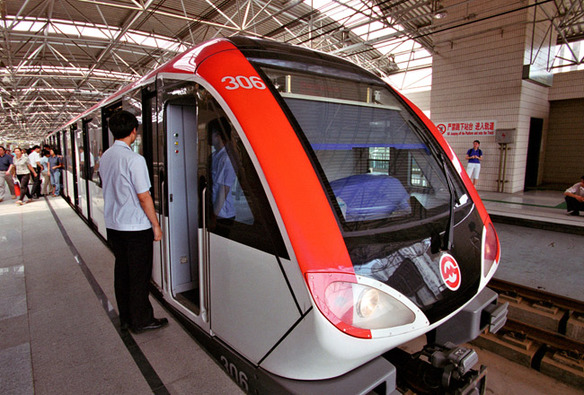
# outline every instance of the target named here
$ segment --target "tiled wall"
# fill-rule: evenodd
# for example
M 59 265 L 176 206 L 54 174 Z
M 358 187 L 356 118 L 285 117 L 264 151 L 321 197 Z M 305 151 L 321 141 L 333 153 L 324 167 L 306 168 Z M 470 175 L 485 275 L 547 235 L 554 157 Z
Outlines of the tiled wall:
M 533 58 L 533 54 L 546 55 L 546 43 L 555 42 L 556 38 L 550 35 L 549 24 L 543 23 L 533 24 L 534 20 L 545 19 L 542 12 L 534 7 L 475 23 L 467 23 L 487 9 L 496 9 L 501 15 L 520 0 L 497 0 L 489 2 L 472 2 L 462 7 L 450 6 L 447 20 L 438 22 L 446 26 L 460 26 L 434 36 L 436 52 L 433 57 L 432 91 L 416 92 L 407 96 L 411 100 L 430 116 L 434 123 L 453 122 L 472 120 L 496 120 L 498 129 L 515 129 L 516 135 L 515 142 L 508 145 L 508 151 L 504 192 L 516 192 L 524 189 L 530 122 L 532 118 L 543 118 L 543 133 L 539 166 L 539 182 L 547 183 L 560 178 L 561 168 L 566 169 L 572 167 L 564 165 L 556 169 L 552 164 L 558 164 L 562 152 L 569 151 L 575 140 L 580 148 L 584 141 L 584 121 L 574 121 L 575 129 L 566 133 L 574 133 L 575 139 L 554 135 L 554 127 L 550 121 L 550 102 L 562 100 L 584 98 L 584 71 L 555 74 L 550 88 L 522 79 L 523 65 L 531 62 L 538 66 L 545 65 L 545 60 Z M 478 190 L 496 191 L 499 186 L 500 147 L 493 136 L 445 136 L 462 162 L 474 139 L 479 137 L 484 155 L 480 179 L 477 185 Z M 448 7 L 456 2 L 448 0 L 442 3 Z M 584 114 L 581 106 L 576 111 Z M 584 101 L 580 101 L 578 105 L 583 106 Z
M 522 79 L 523 64 L 530 59 L 532 42 L 539 46 L 548 27 L 537 23 L 533 39 L 533 16 L 531 8 L 451 29 L 435 36 L 436 53 L 433 58 L 433 84 L 431 94 L 431 118 L 436 123 L 476 120 L 495 120 L 497 129 L 515 129 L 515 142 L 510 144 L 507 159 L 505 192 L 522 191 L 524 184 L 530 117 L 543 118 L 545 131 L 549 109 L 547 88 Z M 461 136 L 445 136 L 461 161 L 465 164 L 464 156 L 475 138 L 481 139 L 481 148 L 484 153 L 480 179 L 477 184 L 477 190 L 497 191 L 498 185 L 501 153 L 494 135 L 482 136 L 465 135 Z M 472 21 L 473 15 L 485 15 L 484 10 L 496 8 L 501 15 L 508 7 L 516 6 L 517 1 L 496 0 L 491 2 L 472 2 L 463 7 L 453 8 L 448 17 L 456 21 Z
M 554 74 L 553 84 L 549 92 L 549 101 L 553 101 L 571 99 L 577 99 L 584 98 L 584 70 L 565 73 Z

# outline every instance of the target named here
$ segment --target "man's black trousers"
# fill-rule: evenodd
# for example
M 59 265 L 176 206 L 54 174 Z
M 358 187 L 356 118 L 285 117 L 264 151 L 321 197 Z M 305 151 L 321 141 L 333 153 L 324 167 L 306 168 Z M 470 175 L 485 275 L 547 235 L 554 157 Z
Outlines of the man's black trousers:
M 31 193 L 34 198 L 39 198 L 41 194 L 41 175 L 40 170 L 38 167 L 34 167 L 36 174 L 36 178 L 31 172 L 31 175 L 33 183 Z
M 574 212 L 584 211 L 584 202 L 581 202 L 574 198 L 566 195 L 565 200 L 567 204 L 567 211 L 569 212 L 576 211 Z
M 153 245 L 154 235 L 152 229 L 140 231 L 120 231 L 107 229 L 107 238 L 115 256 L 114 284 L 121 325 L 127 324 L 132 328 L 140 328 L 152 322 L 153 318 L 153 309 L 148 297 L 153 261 Z

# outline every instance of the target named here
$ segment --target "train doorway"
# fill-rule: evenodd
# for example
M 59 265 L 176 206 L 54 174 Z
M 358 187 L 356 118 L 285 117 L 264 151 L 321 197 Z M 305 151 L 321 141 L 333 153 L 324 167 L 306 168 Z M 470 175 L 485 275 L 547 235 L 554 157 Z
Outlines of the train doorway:
M 168 226 L 166 235 L 170 274 L 170 289 L 173 297 L 181 304 L 197 315 L 201 312 L 200 304 L 201 298 L 200 264 L 199 253 L 199 209 L 197 179 L 197 158 L 198 154 L 196 133 L 197 127 L 196 106 L 179 103 L 170 104 L 166 105 L 165 114 L 167 137 L 167 178 Z

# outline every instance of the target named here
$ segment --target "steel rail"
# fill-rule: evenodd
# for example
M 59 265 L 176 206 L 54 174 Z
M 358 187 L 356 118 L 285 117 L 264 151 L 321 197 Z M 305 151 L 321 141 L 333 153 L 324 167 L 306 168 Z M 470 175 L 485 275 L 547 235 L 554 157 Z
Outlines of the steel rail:
M 519 296 L 523 297 L 532 301 L 548 302 L 560 308 L 584 314 L 584 301 L 574 299 L 550 293 L 545 291 L 532 288 L 498 279 L 492 279 L 487 286 L 499 293 L 515 294 Z

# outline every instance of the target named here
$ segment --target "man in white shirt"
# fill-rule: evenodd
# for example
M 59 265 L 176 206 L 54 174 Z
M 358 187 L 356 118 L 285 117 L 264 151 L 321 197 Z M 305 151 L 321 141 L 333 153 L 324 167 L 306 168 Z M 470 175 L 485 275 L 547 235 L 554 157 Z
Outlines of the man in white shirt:
M 568 215 L 575 216 L 579 216 L 579 211 L 584 209 L 584 176 L 582 176 L 580 181 L 569 188 L 564 192 L 565 199 L 567 206 Z
M 153 241 L 161 241 L 162 233 L 149 190 L 151 186 L 146 161 L 142 156 L 132 151 L 130 146 L 136 140 L 138 121 L 134 115 L 126 111 L 118 111 L 109 118 L 109 128 L 116 142 L 102 155 L 100 162 L 100 172 L 103 190 L 105 223 L 107 231 L 107 237 L 115 256 L 115 275 L 114 286 L 122 330 L 129 329 L 136 333 L 160 328 L 168 324 L 168 320 L 164 318 L 158 319 L 153 317 L 153 310 L 148 297 L 153 260 Z
M 32 179 L 33 181 L 31 193 L 34 198 L 39 198 L 41 194 L 41 177 L 42 166 L 40 162 L 41 158 L 40 153 L 41 149 L 39 145 L 34 145 L 29 156 L 30 162 L 36 173 L 36 176 L 32 175 Z

